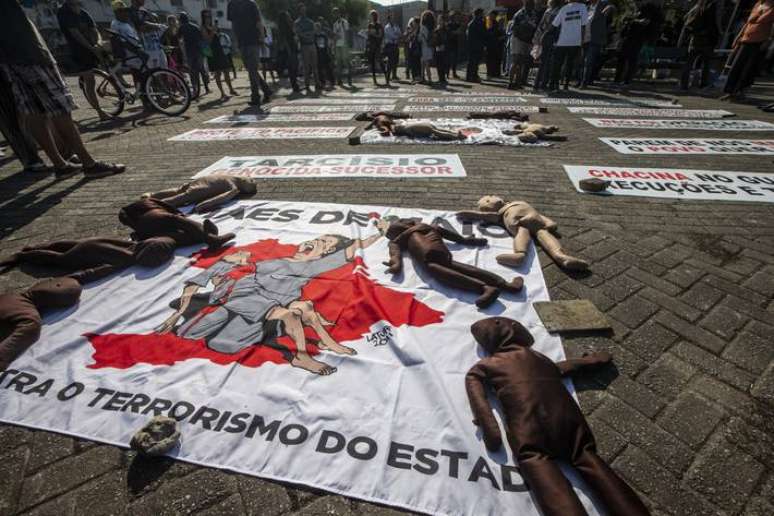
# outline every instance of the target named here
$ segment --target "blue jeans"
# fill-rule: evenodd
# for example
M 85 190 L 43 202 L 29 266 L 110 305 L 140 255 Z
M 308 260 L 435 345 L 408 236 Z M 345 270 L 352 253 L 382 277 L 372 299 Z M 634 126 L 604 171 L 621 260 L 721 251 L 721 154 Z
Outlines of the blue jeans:
M 602 49 L 602 45 L 595 43 L 588 43 L 585 49 L 583 73 L 582 72 L 581 85 L 586 86 L 593 83 L 595 78 L 597 68 L 601 58 Z

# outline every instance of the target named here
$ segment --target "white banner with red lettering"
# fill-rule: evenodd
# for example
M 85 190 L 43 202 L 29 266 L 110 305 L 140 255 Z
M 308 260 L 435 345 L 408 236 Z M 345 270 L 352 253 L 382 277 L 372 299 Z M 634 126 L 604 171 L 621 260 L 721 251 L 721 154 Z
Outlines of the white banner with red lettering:
M 582 118 L 594 127 L 603 128 L 649 129 L 696 130 L 731 131 L 774 131 L 774 124 L 768 122 L 753 120 L 721 119 L 632 119 L 610 118 Z
M 249 140 L 262 139 L 315 139 L 346 138 L 355 128 L 354 126 L 346 127 L 243 127 L 208 129 L 195 129 L 170 138 L 167 141 L 194 141 L 198 142 L 207 141 Z
M 608 189 L 599 195 L 615 195 L 653 197 L 676 199 L 736 201 L 774 203 L 774 174 L 686 169 L 591 166 L 578 166 L 564 165 L 565 171 L 578 192 L 587 193 L 579 187 L 579 182 L 584 179 L 597 178 L 610 181 Z
M 716 138 L 708 139 L 689 138 L 683 139 L 664 139 L 630 138 L 623 139 L 611 138 L 598 138 L 621 154 L 672 154 L 676 155 L 687 154 L 734 155 L 738 154 L 761 155 L 774 155 L 774 140 L 770 139 L 753 140 L 735 139 L 720 139 Z
M 512 250 L 511 237 L 500 228 L 461 225 L 452 212 L 368 206 L 245 200 L 209 214 L 222 233 L 235 232 L 234 244 L 217 252 L 182 248 L 170 263 L 155 269 L 133 268 L 85 288 L 78 307 L 46 315 L 40 340 L 0 375 L 0 420 L 126 447 L 133 433 L 155 414 L 178 418 L 183 441 L 169 455 L 185 461 L 311 486 L 353 497 L 433 514 L 466 515 L 502 514 L 539 515 L 526 486 L 507 452 L 488 453 L 473 422 L 463 382 L 466 373 L 482 354 L 470 333 L 470 324 L 496 313 L 520 320 L 535 336 L 535 349 L 556 362 L 564 357 L 559 338 L 546 333 L 531 304 L 549 299 L 534 246 L 520 269 L 498 266 L 494 256 Z M 488 247 L 451 246 L 455 259 L 510 278 L 523 275 L 525 287 L 521 294 L 503 294 L 493 306 L 482 312 L 474 305 L 475 294 L 446 288 L 404 258 L 404 272 L 394 277 L 386 272 L 387 244 L 377 225 L 391 215 L 431 221 L 459 232 L 489 237 Z M 579 488 L 580 500 L 595 514 L 589 497 Z

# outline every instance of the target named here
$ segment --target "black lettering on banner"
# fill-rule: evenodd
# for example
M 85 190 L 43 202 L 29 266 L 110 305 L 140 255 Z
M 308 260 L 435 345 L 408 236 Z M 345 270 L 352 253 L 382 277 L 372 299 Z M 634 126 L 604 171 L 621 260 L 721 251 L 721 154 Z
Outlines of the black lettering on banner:
M 300 218 L 300 214 L 304 212 L 302 209 L 291 209 L 287 210 L 281 210 L 273 220 L 277 222 L 289 222 L 294 220 L 298 220 Z
M 229 426 L 225 427 L 223 431 L 230 433 L 240 433 L 244 431 L 247 427 L 246 419 L 250 417 L 250 413 L 239 413 L 234 415 L 229 422 Z
M 523 482 L 519 484 L 513 483 L 511 474 L 516 473 L 520 474 L 519 467 L 501 464 L 500 466 L 501 470 L 501 478 L 503 486 L 502 490 L 508 492 L 526 492 L 530 489 Z
M 453 478 L 459 478 L 459 460 L 465 460 L 468 458 L 468 454 L 465 452 L 458 452 L 446 450 L 441 450 L 440 455 L 449 458 L 449 476 Z
M 321 435 L 315 450 L 317 452 L 331 454 L 339 452 L 344 449 L 346 440 L 344 436 L 337 432 L 329 430 L 324 430 Z M 332 437 L 336 441 L 333 446 L 329 446 L 328 442 Z
M 150 397 L 146 395 L 141 393 L 136 393 L 121 409 L 121 411 L 124 412 L 128 410 L 134 413 L 139 413 L 141 407 L 147 404 L 151 401 Z
M 19 373 L 19 371 L 14 369 L 9 368 L 4 371 L 0 371 L 0 386 L 2 383 L 8 375 L 14 375 L 18 373 Z M 6 388 L 8 387 L 7 385 Z
M 92 407 L 96 405 L 104 396 L 108 395 L 112 395 L 115 391 L 108 389 L 98 388 L 94 390 L 97 394 L 97 396 L 89 402 L 87 406 Z
M 730 183 L 734 181 L 730 178 L 720 174 L 700 174 L 696 173 L 698 174 L 694 174 L 695 178 L 701 181 L 708 182 L 721 182 Z
M 183 401 L 178 401 L 173 405 L 169 411 L 169 417 L 170 417 L 178 421 L 183 421 L 195 411 L 195 407 L 191 403 Z M 178 408 L 181 407 L 184 409 L 183 414 L 178 414 Z
M 449 221 L 441 217 L 436 217 L 436 218 L 432 220 L 431 224 L 433 225 L 437 225 L 444 228 L 451 232 L 458 233 L 457 230 L 453 227 Z
M 249 213 L 247 217 L 253 220 L 260 221 L 269 221 L 275 212 L 280 211 L 276 208 L 258 208 Z
M 413 465 L 414 470 L 420 473 L 428 475 L 432 475 L 438 472 L 439 468 L 438 462 L 433 458 L 438 456 L 438 452 L 434 450 L 424 448 L 420 448 L 416 452 L 415 456 L 418 463 Z
M 348 211 L 346 219 L 344 223 L 346 225 L 355 224 L 362 227 L 367 227 L 369 220 L 369 215 L 366 213 L 360 213 L 352 211 Z
M 255 415 L 248 428 L 245 434 L 246 437 L 251 438 L 255 435 L 256 431 L 258 431 L 259 435 L 267 434 L 266 439 L 268 441 L 272 441 L 278 430 L 280 425 L 280 420 L 275 420 L 266 425 L 263 418 L 261 416 Z
M 702 190 L 696 185 L 687 183 L 683 183 L 682 185 L 685 190 L 692 193 L 701 193 Z
M 169 409 L 172 405 L 172 401 L 167 399 L 159 398 L 154 398 L 153 400 L 142 412 L 143 415 L 146 415 L 152 412 L 154 416 L 160 416 Z
M 12 388 L 18 392 L 23 393 L 23 388 L 33 384 L 37 382 L 37 377 L 29 373 L 19 372 L 8 384 L 6 387 L 8 389 Z
M 127 392 L 115 392 L 111 398 L 101 407 L 103 410 L 118 411 L 128 399 L 132 397 L 132 394 Z
M 36 394 L 40 397 L 45 396 L 50 389 L 53 384 L 54 380 L 52 379 L 48 379 L 23 393 L 26 394 Z
M 347 451 L 353 458 L 361 460 L 369 460 L 374 458 L 378 450 L 377 443 L 371 438 L 363 436 L 359 436 L 352 439 L 347 445 Z M 358 451 L 357 445 L 362 444 L 366 445 L 366 451 Z
M 57 392 L 57 399 L 61 401 L 65 401 L 71 399 L 76 396 L 82 393 L 85 387 L 83 383 L 77 382 L 73 382 Z
M 446 160 L 441 158 L 433 157 L 424 157 L 422 158 L 417 158 L 414 162 L 418 165 L 437 165 L 446 164 Z
M 313 216 L 309 221 L 309 223 L 316 224 L 329 224 L 342 221 L 344 218 L 344 213 L 337 211 L 320 211 Z
M 410 460 L 414 447 L 410 445 L 398 443 L 393 441 L 390 445 L 387 460 L 388 465 L 395 468 L 410 470 L 411 466 L 410 462 L 400 462 L 403 460 Z
M 232 413 L 231 411 L 224 411 L 226 412 L 222 413 L 218 422 L 214 428 L 214 431 L 221 431 L 224 425 L 228 422 L 231 417 Z
M 632 151 L 635 152 L 643 152 L 643 151 L 642 147 L 636 146 L 628 146 L 627 148 Z
M 298 424 L 289 424 L 281 429 L 279 433 L 279 439 L 282 444 L 289 445 L 296 445 L 302 443 L 307 439 L 309 432 L 305 426 Z M 299 434 L 295 437 L 291 437 L 291 432 L 295 430 Z
M 479 478 L 486 478 L 490 480 L 492 484 L 495 489 L 500 490 L 500 488 L 490 468 L 487 463 L 483 457 L 479 457 L 470 474 L 468 481 L 477 482 Z
M 215 409 L 204 406 L 198 408 L 189 421 L 189 424 L 193 425 L 200 421 L 201 421 L 201 427 L 207 430 L 211 430 L 211 425 L 220 415 L 220 410 Z
M 480 224 L 478 227 L 482 235 L 493 238 L 510 238 L 510 234 L 503 228 L 497 225 Z
M 747 193 L 752 196 L 763 196 L 764 194 L 760 192 L 758 192 L 755 188 L 748 186 L 744 186 L 740 185 L 738 188 L 746 193 Z

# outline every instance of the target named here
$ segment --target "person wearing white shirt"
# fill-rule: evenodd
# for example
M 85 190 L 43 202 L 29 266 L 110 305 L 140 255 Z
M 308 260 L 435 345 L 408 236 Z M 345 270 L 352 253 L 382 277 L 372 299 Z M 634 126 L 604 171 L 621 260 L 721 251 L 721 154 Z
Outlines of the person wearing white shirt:
M 352 87 L 352 73 L 348 42 L 350 26 L 348 22 L 340 13 L 339 8 L 333 8 L 333 13 L 335 20 L 332 27 L 332 31 L 334 40 L 334 54 L 337 82 L 339 86 L 343 86 L 344 69 L 346 66 L 347 72 L 348 84 Z
M 391 14 L 388 11 L 387 18 L 387 22 L 384 28 L 384 53 L 388 61 L 388 71 L 391 75 L 392 80 L 397 80 L 397 69 L 399 57 L 399 43 L 402 33 L 400 26 L 393 22 Z
M 588 11 L 586 6 L 580 2 L 571 1 L 560 9 L 551 25 L 559 29 L 558 37 L 554 47 L 553 60 L 553 67 L 549 87 L 549 91 L 558 89 L 560 76 L 564 64 L 564 90 L 568 89 L 570 78 L 573 74 L 575 63 L 580 53 L 584 31 L 588 24 Z

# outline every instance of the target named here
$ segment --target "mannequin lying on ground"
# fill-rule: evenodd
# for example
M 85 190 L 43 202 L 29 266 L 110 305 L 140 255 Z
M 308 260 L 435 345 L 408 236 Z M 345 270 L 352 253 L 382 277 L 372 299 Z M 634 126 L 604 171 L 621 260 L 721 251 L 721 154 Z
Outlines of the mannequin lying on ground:
M 567 141 L 565 136 L 551 134 L 560 130 L 557 126 L 547 126 L 540 124 L 525 122 L 516 125 L 513 130 L 505 130 L 502 134 L 517 136 L 522 143 L 535 143 L 540 140 L 551 141 Z
M 525 121 L 529 120 L 529 116 L 518 111 L 510 110 L 501 110 L 503 111 L 489 112 L 470 112 L 467 117 L 469 119 L 499 119 L 510 120 Z
M 73 278 L 52 278 L 37 283 L 27 290 L 19 293 L 8 293 L 0 295 L 0 372 L 6 370 L 11 363 L 28 348 L 38 340 L 42 324 L 41 312 L 51 310 L 67 308 L 74 305 L 78 302 L 82 289 L 80 284 Z
M 214 175 L 193 180 L 179 187 L 160 191 L 160 192 L 143 194 L 142 198 L 150 198 L 164 200 L 168 205 L 177 208 L 195 203 L 194 212 L 199 213 L 210 211 L 242 194 L 251 195 L 257 193 L 256 185 L 251 179 L 221 175 Z
M 517 267 L 521 265 L 526 255 L 531 238 L 535 238 L 547 254 L 563 269 L 579 271 L 587 270 L 590 265 L 586 261 L 567 254 L 556 237 L 553 233 L 557 228 L 557 224 L 549 218 L 542 215 L 529 204 L 523 201 L 514 201 L 507 203 L 501 198 L 496 196 L 485 196 L 478 200 L 478 211 L 462 211 L 457 213 L 458 218 L 464 221 L 480 221 L 504 227 L 513 237 L 513 253 L 501 254 L 496 257 L 497 262 L 503 265 Z
M 386 232 L 389 243 L 389 261 L 383 263 L 388 266 L 387 271 L 392 274 L 398 274 L 402 268 L 402 250 L 408 250 L 413 259 L 417 262 L 437 280 L 451 287 L 478 293 L 479 297 L 475 302 L 479 308 L 484 308 L 492 304 L 503 290 L 507 292 L 519 292 L 523 286 L 523 279 L 518 277 L 509 282 L 495 274 L 473 266 L 454 261 L 451 253 L 443 240 L 445 239 L 458 243 L 477 246 L 485 246 L 487 242 L 484 238 L 465 237 L 439 226 L 420 223 L 410 219 L 397 219 L 391 223 Z
M 579 407 L 562 382 L 562 378 L 581 370 L 609 363 L 612 357 L 606 352 L 554 363 L 545 356 L 530 349 L 534 341 L 532 336 L 519 322 L 503 317 L 492 317 L 475 322 L 470 328 L 474 338 L 491 356 L 480 360 L 466 375 L 466 386 L 475 424 L 481 428 L 485 444 L 490 451 L 497 451 L 502 445 L 501 433 L 488 400 L 485 385 L 490 386 L 501 404 L 508 442 L 521 473 L 542 513 L 547 516 L 587 516 L 586 511 L 556 461 L 561 460 L 574 466 L 587 484 L 605 505 L 610 515 L 643 516 L 650 514 L 637 495 L 597 454 L 594 438 Z
M 92 238 L 80 240 L 57 241 L 41 245 L 26 247 L 21 251 L 0 262 L 0 268 L 13 266 L 19 264 L 29 264 L 65 269 L 73 273 L 67 275 L 74 278 L 82 284 L 97 280 L 131 266 L 157 267 L 171 259 L 177 244 L 171 237 L 155 237 L 137 242 L 110 238 Z
M 192 245 L 204 242 L 212 249 L 217 249 L 236 236 L 232 233 L 219 236 L 217 227 L 209 220 L 205 220 L 203 224 L 188 218 L 175 208 L 160 200 L 150 198 L 137 201 L 121 209 L 119 213 L 119 220 L 125 225 L 133 229 L 132 240 L 143 240 L 154 237 L 163 236 L 171 237 L 180 246 Z
M 407 119 L 412 118 L 411 114 L 407 113 L 397 112 L 379 111 L 377 112 L 362 112 L 357 114 L 354 119 L 357 121 L 372 121 L 379 116 L 384 116 L 388 117 L 392 119 Z
M 395 123 L 391 117 L 383 115 L 375 117 L 369 128 L 374 127 L 383 136 L 405 136 L 411 138 L 427 138 L 448 141 L 459 140 L 463 140 L 467 137 L 459 131 L 453 131 L 440 129 L 430 123 L 422 122 Z

